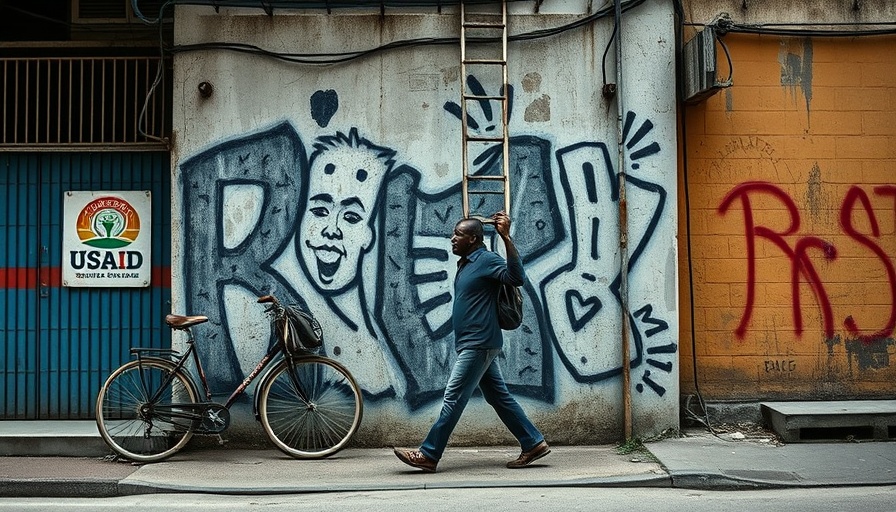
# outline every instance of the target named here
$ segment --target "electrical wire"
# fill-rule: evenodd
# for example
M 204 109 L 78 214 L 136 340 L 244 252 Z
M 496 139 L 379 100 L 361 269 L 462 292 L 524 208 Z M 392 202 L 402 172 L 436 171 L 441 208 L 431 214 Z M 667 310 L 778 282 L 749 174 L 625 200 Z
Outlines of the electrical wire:
M 618 20 L 616 20 L 613 27 L 613 31 L 608 41 L 602 56 L 602 82 L 603 86 L 607 86 L 606 71 L 606 61 L 608 53 L 613 42 L 615 40 L 619 25 Z
M 297 64 L 324 65 L 338 64 L 366 57 L 377 53 L 400 48 L 419 46 L 459 44 L 459 38 L 454 37 L 438 38 L 419 38 L 393 41 L 376 47 L 352 52 L 330 53 L 291 53 L 270 51 L 251 44 L 226 42 L 209 42 L 186 45 L 177 45 L 166 47 L 160 33 L 160 44 L 163 50 L 173 54 L 197 51 L 216 50 L 224 50 L 250 54 L 255 54 Z M 508 42 L 526 41 L 554 36 L 589 24 L 613 14 L 613 9 L 604 8 L 567 24 L 508 36 Z M 169 0 L 160 9 L 159 17 L 152 19 L 146 18 L 137 6 L 138 0 L 131 0 L 135 14 L 148 24 L 162 25 L 164 20 L 164 11 L 174 4 L 207 5 L 216 7 L 248 4 L 257 5 L 249 2 L 231 2 L 203 0 Z M 630 0 L 623 5 L 624 13 L 642 4 L 645 0 Z M 499 38 L 468 38 L 471 43 L 485 43 L 497 41 Z M 276 3 L 268 1 L 268 6 Z
M 146 96 L 137 121 L 137 127 L 139 134 L 148 139 L 157 141 L 163 144 L 170 149 L 170 140 L 166 137 L 159 137 L 150 134 L 144 131 L 143 127 L 150 100 L 156 89 L 162 83 L 164 76 L 164 68 L 165 60 L 163 55 L 159 60 L 155 79 L 147 92 Z
M 896 34 L 896 28 L 888 29 L 866 30 L 817 30 L 782 28 L 777 28 L 761 25 L 744 25 L 734 24 L 729 28 L 729 32 L 754 34 L 763 35 L 773 35 L 807 37 L 850 37 L 892 35 Z
M 730 53 L 727 46 L 722 38 L 716 36 L 715 39 L 720 45 L 724 51 L 726 56 L 729 69 L 729 75 L 727 79 L 722 81 L 720 85 L 724 86 L 728 86 L 732 85 L 733 81 L 733 65 Z
M 746 24 L 733 22 L 727 15 L 721 15 L 710 23 L 683 22 L 683 26 L 704 27 L 709 26 L 715 28 L 719 34 L 723 36 L 729 32 L 765 35 L 773 35 L 807 37 L 853 37 L 891 35 L 896 34 L 896 22 L 892 21 L 870 22 L 803 22 Z M 839 27 L 892 27 L 890 28 L 858 29 L 844 30 Z M 823 30 L 819 27 L 831 27 Z
M 699 403 L 703 416 L 698 416 L 691 410 L 690 401 L 692 395 L 688 395 L 684 405 L 684 413 L 690 419 L 702 424 L 715 435 L 710 422 L 708 410 L 701 391 L 699 381 L 696 341 L 695 309 L 691 229 L 690 216 L 690 202 L 688 172 L 687 133 L 687 107 L 680 109 L 682 163 L 683 187 L 685 206 L 685 221 L 687 254 L 690 327 L 690 334 L 693 382 L 695 395 Z M 684 44 L 684 9 L 680 0 L 674 0 L 673 4 L 678 18 L 678 33 L 677 44 L 679 48 L 676 53 L 678 70 L 677 69 L 679 95 L 684 90 L 682 83 L 684 78 L 681 48 Z

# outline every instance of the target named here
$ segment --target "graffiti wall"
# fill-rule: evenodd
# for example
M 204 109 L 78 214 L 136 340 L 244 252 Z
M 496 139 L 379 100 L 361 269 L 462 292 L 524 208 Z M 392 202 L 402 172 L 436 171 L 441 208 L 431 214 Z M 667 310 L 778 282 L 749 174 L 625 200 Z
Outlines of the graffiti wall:
M 799 38 L 755 38 L 734 35 L 728 41 L 736 76 L 735 86 L 686 112 L 691 255 L 680 263 L 693 274 L 693 302 L 697 373 L 702 392 L 715 399 L 834 399 L 891 397 L 894 391 L 894 330 L 896 326 L 896 181 L 894 177 L 894 87 L 886 72 L 894 66 L 892 38 L 867 38 L 848 41 Z M 693 351 L 688 343 L 682 354 L 683 391 L 693 390 Z M 689 325 L 683 324 L 682 336 L 690 336 Z
M 456 261 L 448 240 L 462 214 L 460 82 L 480 96 L 498 95 L 502 86 L 484 73 L 460 74 L 459 45 L 414 46 L 328 66 L 297 64 L 260 55 L 209 49 L 179 53 L 175 61 L 176 219 L 175 311 L 210 316 L 209 339 L 198 347 L 215 394 L 227 395 L 249 373 L 271 342 L 271 331 L 255 297 L 270 293 L 311 310 L 324 328 L 323 353 L 345 364 L 356 377 L 365 395 L 365 420 L 359 439 L 370 444 L 411 443 L 423 435 L 437 413 L 455 353 L 450 317 Z M 641 71 L 631 66 L 623 117 L 617 125 L 616 105 L 601 98 L 599 58 L 613 31 L 612 20 L 604 19 L 553 37 L 512 44 L 509 50 L 509 155 L 512 232 L 526 269 L 523 327 L 506 333 L 500 365 L 512 391 L 551 440 L 574 443 L 611 442 L 619 438 L 622 421 L 622 321 L 628 324 L 635 424 L 646 436 L 677 425 L 678 373 L 675 170 L 676 148 L 671 26 L 664 2 L 648 2 L 626 22 L 626 51 L 657 72 L 657 81 L 633 80 Z M 266 15 L 260 10 L 229 11 L 192 7 L 179 11 L 179 26 L 203 27 L 203 31 L 178 31 L 178 45 L 229 40 L 281 52 L 321 55 L 360 50 L 393 41 L 424 37 L 456 37 L 458 17 L 447 11 L 415 15 L 367 13 L 315 13 Z M 475 399 L 454 438 L 458 442 L 502 442 L 511 439 L 483 400 Z M 501 105 L 494 99 L 467 102 L 469 134 L 501 133 Z M 524 33 L 566 24 L 585 15 L 585 11 L 513 14 L 513 30 Z M 504 165 L 501 145 L 485 144 L 469 156 L 471 174 L 493 174 Z M 620 269 L 619 180 L 624 180 L 628 203 L 627 272 Z M 473 210 L 491 213 L 502 208 L 500 196 L 482 200 L 472 195 Z M 489 231 L 487 246 L 501 252 L 501 240 Z M 628 309 L 622 306 L 622 278 L 628 281 Z M 618 169 L 619 132 L 627 169 Z

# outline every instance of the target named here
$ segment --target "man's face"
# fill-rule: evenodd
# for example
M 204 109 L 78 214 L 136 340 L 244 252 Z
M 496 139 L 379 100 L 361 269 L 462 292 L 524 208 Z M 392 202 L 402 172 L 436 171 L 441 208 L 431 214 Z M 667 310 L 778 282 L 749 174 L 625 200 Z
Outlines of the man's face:
M 455 227 L 451 240 L 452 252 L 456 255 L 463 257 L 471 253 L 478 245 L 478 241 L 476 235 L 472 234 L 471 227 L 463 221 L 460 221 Z
M 356 279 L 361 256 L 371 246 L 374 236 L 368 222 L 372 207 L 370 198 L 375 196 L 360 189 L 364 184 L 360 177 L 366 177 L 364 165 L 372 163 L 360 160 L 345 152 L 323 154 L 312 163 L 307 204 L 300 224 L 300 254 L 313 282 L 320 290 L 336 292 L 346 289 Z M 340 167 L 351 166 L 350 174 Z M 351 175 L 351 181 L 342 178 Z

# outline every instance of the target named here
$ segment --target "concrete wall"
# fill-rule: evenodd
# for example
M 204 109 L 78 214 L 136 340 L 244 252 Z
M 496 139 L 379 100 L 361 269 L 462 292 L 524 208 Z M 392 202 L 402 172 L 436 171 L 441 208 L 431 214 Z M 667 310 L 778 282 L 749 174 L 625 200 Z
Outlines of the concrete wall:
M 209 315 L 212 320 L 199 347 L 215 392 L 224 393 L 236 386 L 269 344 L 270 331 L 254 296 L 270 292 L 308 307 L 324 325 L 326 353 L 346 364 L 366 391 L 365 420 L 358 440 L 373 445 L 418 443 L 436 415 L 454 355 L 450 319 L 455 261 L 447 239 L 461 214 L 461 129 L 457 113 L 460 91 L 459 44 L 414 46 L 329 66 L 301 65 L 252 54 L 209 49 L 177 53 L 174 64 L 174 219 L 174 311 Z M 612 31 L 612 19 L 606 18 L 560 35 L 509 45 L 509 83 L 513 86 L 510 131 L 513 233 L 527 269 L 525 326 L 505 334 L 504 375 L 526 410 L 553 443 L 596 443 L 617 441 L 622 433 L 620 265 L 617 188 L 617 111 L 601 95 L 601 56 Z M 647 436 L 678 425 L 678 322 L 676 260 L 676 113 L 674 91 L 674 26 L 669 2 L 650 0 L 625 15 L 622 30 L 626 65 L 622 86 L 629 217 L 631 364 L 635 434 Z M 278 52 L 315 53 L 369 49 L 395 40 L 458 36 L 459 18 L 451 9 L 414 13 L 278 11 L 271 18 L 259 9 L 176 8 L 176 43 L 241 42 Z M 514 3 L 511 34 L 564 25 L 586 14 L 585 2 L 547 2 L 536 15 L 532 3 Z M 458 443 L 492 443 L 513 441 L 493 412 L 480 398 L 472 402 L 453 439 Z M 494 133 L 499 106 L 493 102 L 469 105 L 472 132 Z M 500 164 L 499 153 L 481 148 L 470 157 L 474 169 L 493 170 Z M 472 70 L 469 82 L 494 95 L 501 86 Z M 612 49 L 605 66 L 609 81 L 616 81 Z M 213 95 L 204 99 L 197 89 L 202 81 L 213 85 Z M 235 428 L 253 429 L 250 420 L 239 416 Z M 500 206 L 489 202 L 479 209 L 490 213 Z
M 896 37 L 833 38 L 725 35 L 733 65 L 733 86 L 684 112 L 690 210 L 682 210 L 681 224 L 689 216 L 692 253 L 681 258 L 682 305 L 692 301 L 698 382 L 704 398 L 719 400 L 890 398 L 896 390 L 893 335 L 896 328 L 896 241 L 894 160 L 896 153 L 896 86 L 894 80 Z M 861 2 L 862 11 L 848 15 L 843 2 L 830 2 L 828 15 L 800 20 L 848 21 L 853 14 L 867 21 L 892 19 L 887 7 L 875 2 Z M 734 22 L 791 20 L 793 14 L 781 5 L 756 15 L 757 2 L 750 2 L 750 13 L 732 12 Z M 682 389 L 685 394 L 694 390 L 691 343 L 682 343 Z M 714 16 L 708 2 L 693 2 L 704 7 L 693 21 L 708 21 Z M 691 337 L 690 315 L 682 315 L 682 340 Z M 718 55 L 722 76 L 729 71 L 723 54 Z M 693 298 L 688 293 L 688 270 L 694 282 Z M 728 2 L 715 2 L 718 10 L 726 10 Z

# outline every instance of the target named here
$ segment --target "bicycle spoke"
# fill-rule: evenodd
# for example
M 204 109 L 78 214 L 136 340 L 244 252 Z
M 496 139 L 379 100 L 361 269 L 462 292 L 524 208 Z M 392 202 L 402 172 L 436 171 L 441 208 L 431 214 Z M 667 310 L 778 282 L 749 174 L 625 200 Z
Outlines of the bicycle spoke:
M 264 386 L 262 401 L 262 422 L 269 435 L 282 450 L 296 457 L 322 457 L 336 452 L 346 445 L 360 423 L 361 410 L 360 391 L 341 366 L 325 358 L 309 358 L 285 363 Z
M 97 424 L 104 439 L 120 455 L 136 461 L 150 461 L 159 460 L 176 452 L 188 441 L 198 421 L 198 417 L 192 406 L 197 400 L 197 394 L 188 378 L 176 372 L 171 379 L 173 364 L 165 360 L 148 359 L 128 363 L 112 374 L 101 390 L 97 404 Z

